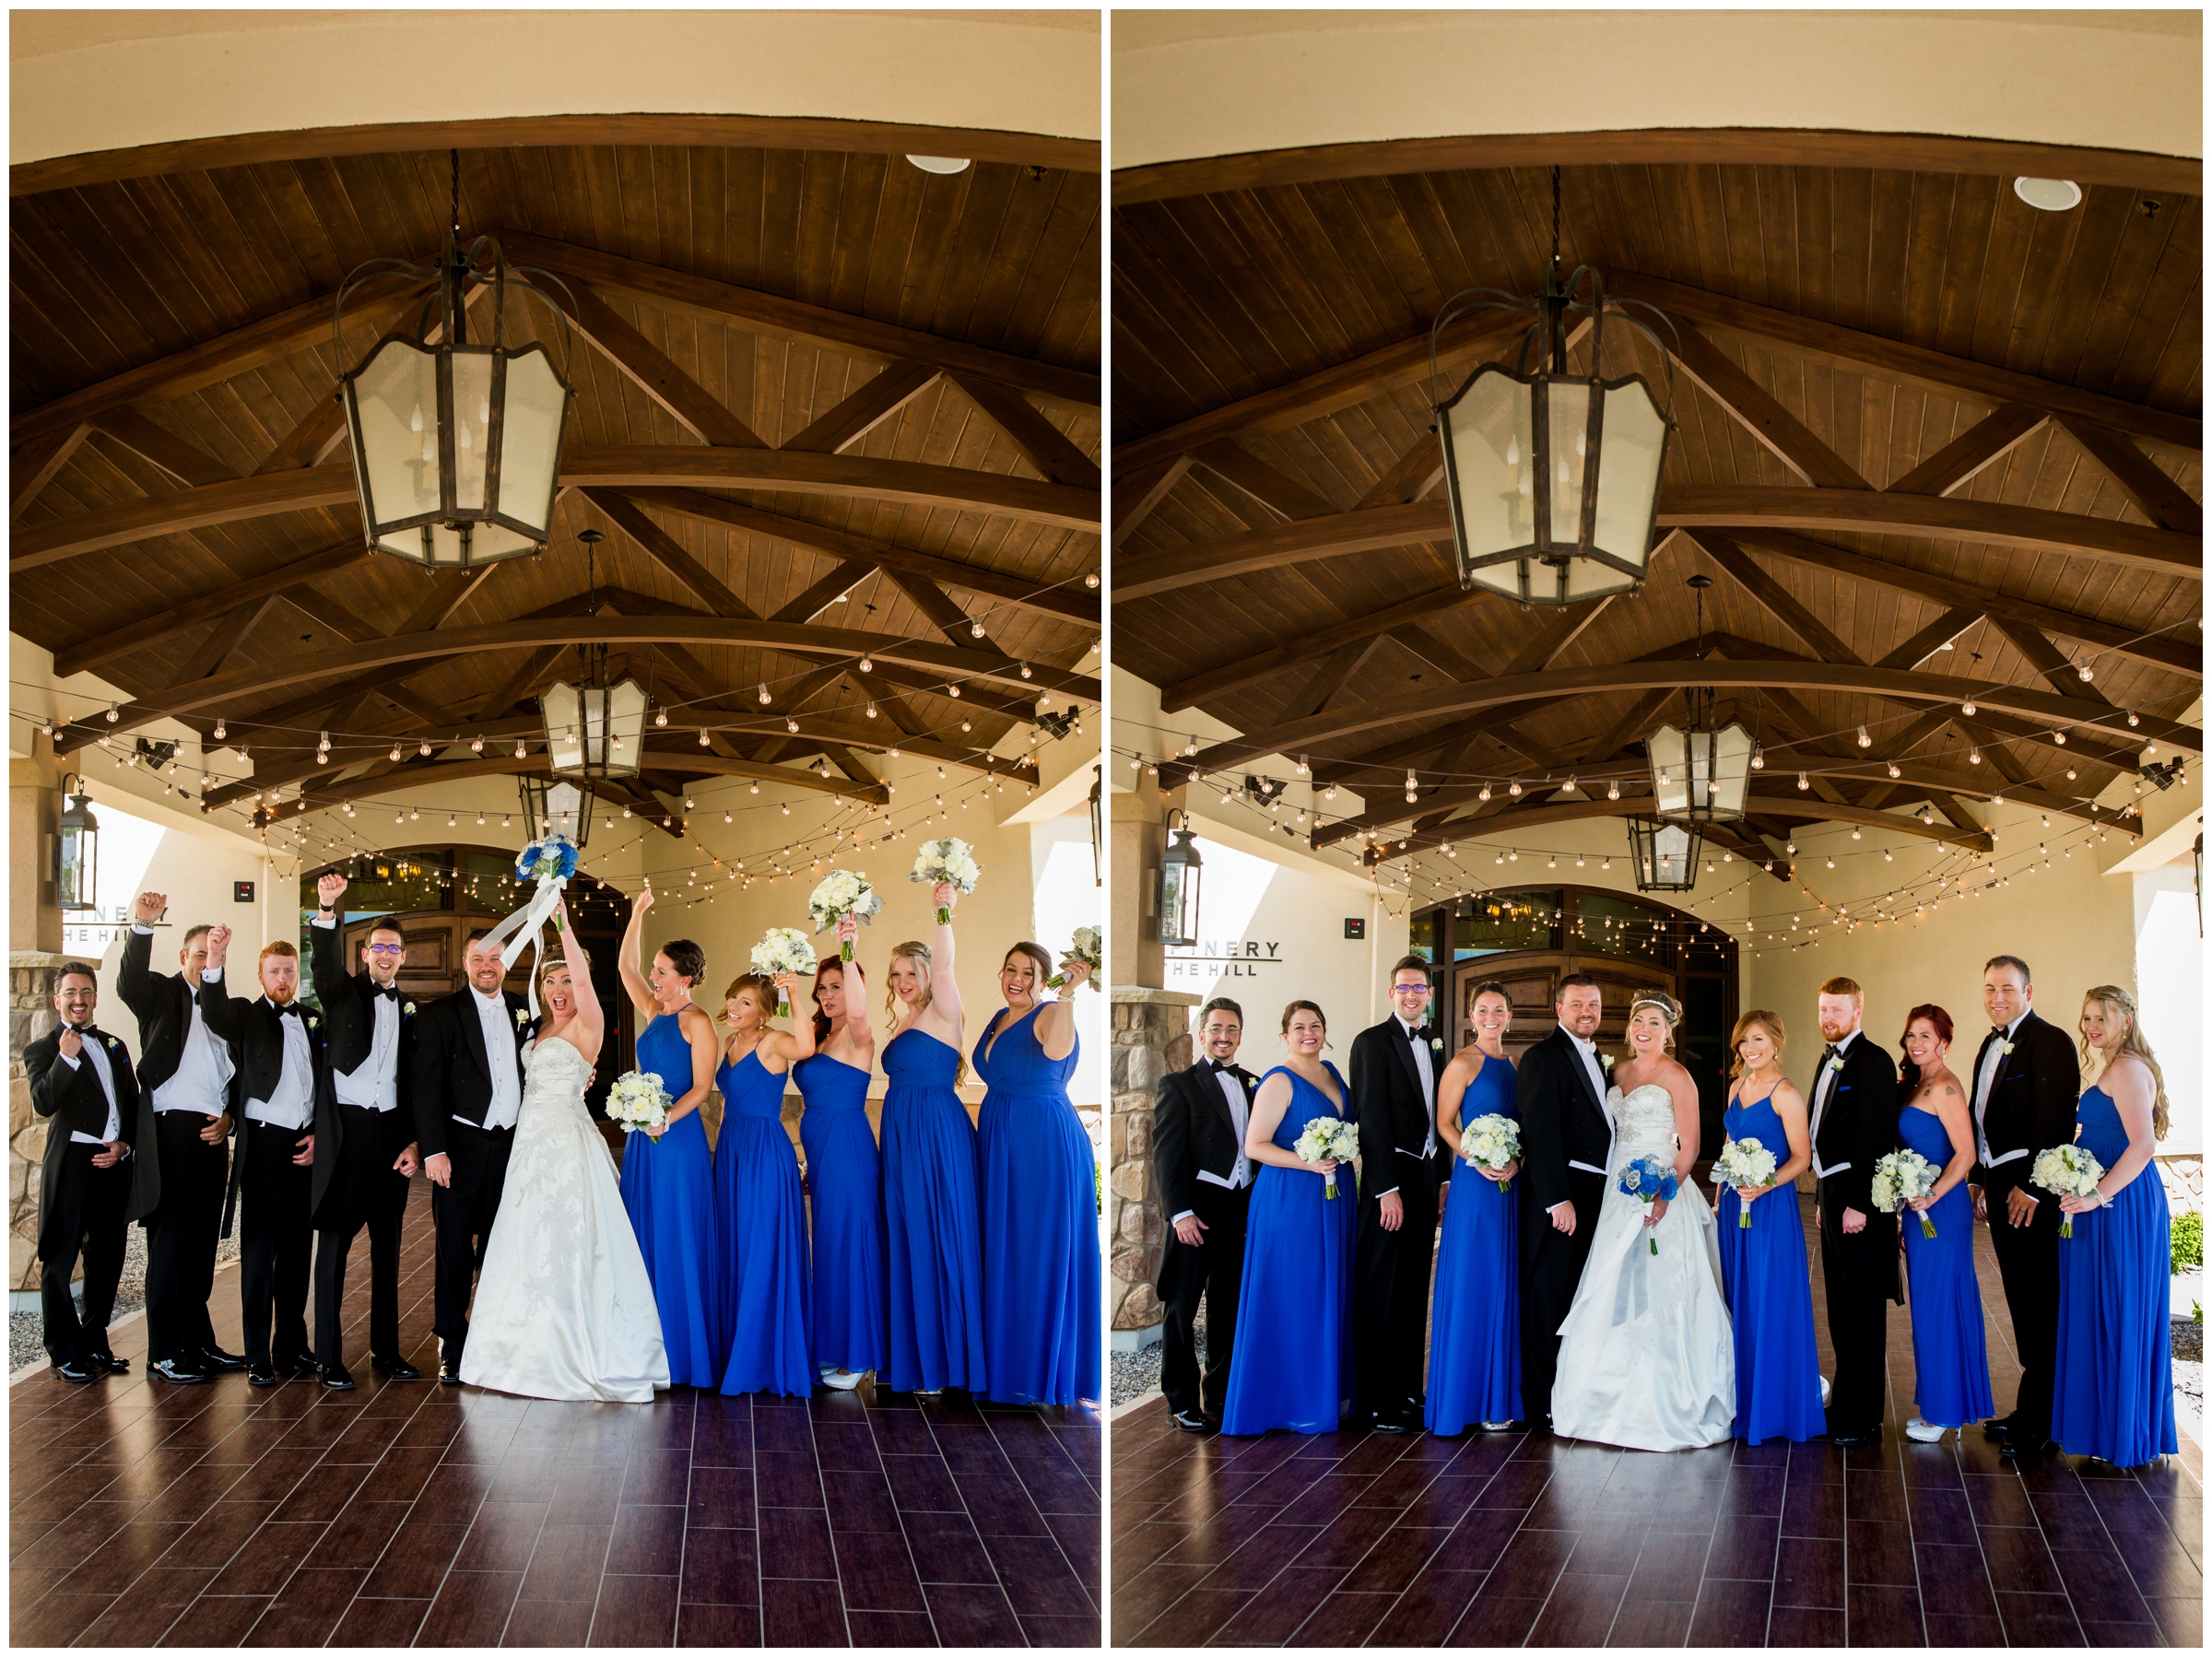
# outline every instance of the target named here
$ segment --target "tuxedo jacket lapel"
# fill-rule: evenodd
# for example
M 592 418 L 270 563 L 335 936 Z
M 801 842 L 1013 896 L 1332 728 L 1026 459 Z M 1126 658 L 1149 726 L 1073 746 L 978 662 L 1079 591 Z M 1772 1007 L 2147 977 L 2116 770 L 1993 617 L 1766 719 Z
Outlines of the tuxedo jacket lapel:
M 481 1016 L 474 998 L 474 990 L 465 988 L 456 1006 L 456 1016 L 463 1028 L 462 1037 L 465 1049 L 471 1056 L 488 1087 L 491 1076 L 488 1053 L 483 1031 Z
M 1244 1093 L 1249 1109 L 1251 1090 L 1242 1074 L 1237 1071 L 1218 1072 L 1208 1071 L 1204 1073 L 1202 1084 L 1208 1095 L 1211 1106 L 1218 1113 L 1234 1139 L 1238 1136 L 1237 1122 L 1228 1099 L 1221 1087 L 1219 1076 L 1226 1074 Z
M 1397 1052 L 1401 1066 L 1406 1075 L 1412 1088 L 1412 1098 L 1427 1107 L 1418 1063 L 1412 1051 L 1412 1039 L 1407 1036 L 1404 1026 L 1394 1017 L 1387 1026 Z

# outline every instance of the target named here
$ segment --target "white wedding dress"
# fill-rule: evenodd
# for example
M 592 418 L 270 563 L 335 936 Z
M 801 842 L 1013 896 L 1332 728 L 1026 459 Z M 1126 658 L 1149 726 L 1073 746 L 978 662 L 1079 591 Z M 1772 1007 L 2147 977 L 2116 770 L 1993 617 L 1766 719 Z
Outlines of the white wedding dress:
M 1617 1128 L 1611 1170 L 1590 1253 L 1564 1323 L 1552 1404 L 1553 1430 L 1559 1436 L 1659 1451 L 1715 1444 L 1730 1438 L 1735 1411 L 1733 1330 L 1724 1298 L 1713 1211 L 1695 1184 L 1686 1179 L 1657 1225 L 1645 1228 L 1646 1204 L 1618 1190 L 1621 1169 L 1648 1155 L 1671 1167 L 1677 1148 L 1673 1100 L 1665 1087 L 1644 1084 L 1623 1096 L 1616 1087 L 1607 1097 Z
M 571 1042 L 555 1038 L 533 1041 L 524 1052 L 525 1079 L 501 1202 L 485 1251 L 459 1372 L 465 1383 L 544 1399 L 648 1403 L 671 1384 L 655 1295 L 621 1195 L 616 1164 L 583 1100 L 594 1067 Z

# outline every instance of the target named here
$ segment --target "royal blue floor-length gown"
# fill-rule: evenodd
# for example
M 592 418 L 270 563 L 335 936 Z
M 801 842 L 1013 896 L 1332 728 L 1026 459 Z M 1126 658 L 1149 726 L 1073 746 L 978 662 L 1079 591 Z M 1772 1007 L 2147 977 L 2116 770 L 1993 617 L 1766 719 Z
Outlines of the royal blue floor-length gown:
M 1921 1420 L 1949 1428 L 1989 1417 L 1995 1413 L 1988 1368 L 1983 1316 L 1974 1262 L 1974 1229 L 1971 1193 L 1963 1181 L 1925 1212 L 1937 1235 L 1928 1239 L 1916 1215 L 1905 1210 L 1898 1216 L 1905 1251 L 1915 1371 L 1914 1397 Z M 1956 1151 L 1939 1117 L 1909 1102 L 1900 1112 L 1900 1141 L 1941 1170 Z
M 806 1159 L 811 1212 L 812 1271 L 810 1308 L 813 1353 L 817 1365 L 858 1373 L 882 1369 L 887 1357 L 887 1311 L 881 1163 L 878 1146 L 865 1109 L 870 1073 L 819 1052 L 793 1066 L 792 1075 L 805 1100 L 800 1134 Z
M 1423 1422 L 1431 1434 L 1453 1437 L 1473 1424 L 1516 1421 L 1522 1416 L 1517 1194 L 1486 1177 L 1463 1157 L 1453 1158 L 1433 1285 L 1429 1376 Z M 1460 1110 L 1461 1131 L 1478 1117 L 1493 1114 L 1517 1119 L 1515 1073 L 1510 1062 L 1488 1056 L 1464 1093 Z
M 978 1180 L 982 1246 L 982 1299 L 987 1396 L 1000 1403 L 1067 1404 L 1101 1398 L 1100 1261 L 1095 1152 L 1068 1097 L 1067 1081 L 1077 1063 L 1079 1043 L 1062 1061 L 1047 1058 L 1034 1030 L 1041 1005 L 979 1039 L 971 1062 L 987 1087 L 978 1122 Z
M 715 1213 L 712 1154 L 700 1114 L 694 1109 L 657 1139 L 633 1128 L 626 1138 L 620 1173 L 622 1197 L 655 1292 L 672 1385 L 712 1388 L 720 1380 L 721 1325 L 713 1246 Z M 637 1070 L 659 1075 L 670 1099 L 680 1098 L 691 1086 L 692 1056 L 677 1015 L 655 1016 L 635 1041 Z
M 1267 1164 L 1261 1167 L 1252 1187 L 1239 1314 L 1221 1430 L 1226 1434 L 1258 1434 L 1278 1427 L 1304 1433 L 1335 1433 L 1352 1406 L 1354 1378 L 1351 1336 L 1352 1273 L 1358 1229 L 1358 1189 L 1350 1165 L 1335 1169 L 1336 1198 L 1327 1201 L 1320 1174 Z M 1288 1077 L 1293 1096 L 1272 1143 L 1288 1151 L 1313 1118 L 1339 1115 L 1321 1090 L 1285 1067 L 1266 1073 Z M 1353 1109 L 1348 1088 L 1333 1064 L 1325 1064 L 1344 1102 L 1343 1118 L 1350 1121 Z
M 808 1259 L 805 1205 L 795 1151 L 781 1119 L 786 1075 L 768 1071 L 754 1052 L 718 1069 L 717 1081 L 724 1101 L 724 1115 L 715 1158 L 717 1263 L 724 1289 L 723 1325 L 727 1345 L 719 1390 L 727 1394 L 765 1393 L 806 1398 L 816 1382 L 808 1333 Z
M 884 1049 L 883 1064 L 888 1081 L 882 1120 L 883 1189 L 888 1248 L 888 1360 L 879 1380 L 895 1391 L 934 1392 L 950 1385 L 980 1394 L 986 1385 L 975 1131 L 954 1087 L 961 1057 L 958 1051 L 923 1029 L 912 1028 L 894 1037 Z
M 1734 1435 L 1756 1446 L 1771 1438 L 1802 1442 L 1826 1434 L 1806 1240 L 1795 1190 L 1787 1187 L 1770 1192 L 1748 1205 L 1751 1225 L 1740 1224 L 1746 1205 L 1734 1187 L 1724 1187 L 1715 1212 L 1724 1285 L 1733 1323 L 1736 1400 Z M 1770 1099 L 1748 1103 L 1738 1098 L 1727 1105 L 1723 1121 L 1729 1139 L 1755 1139 L 1783 1165 L 1791 1155 L 1783 1125 Z
M 2072 1216 L 2073 1236 L 2060 1239 L 2059 1329 L 2053 1434 L 2065 1452 L 2097 1457 L 2120 1467 L 2138 1466 L 2177 1451 L 2170 1330 L 2171 1214 L 2162 1181 L 2153 1166 L 2147 1166 L 2102 1208 Z M 2084 1092 L 2077 1107 L 2079 1144 L 2107 1169 L 2114 1166 L 2127 1148 L 2127 1133 L 2112 1099 L 2094 1086 Z

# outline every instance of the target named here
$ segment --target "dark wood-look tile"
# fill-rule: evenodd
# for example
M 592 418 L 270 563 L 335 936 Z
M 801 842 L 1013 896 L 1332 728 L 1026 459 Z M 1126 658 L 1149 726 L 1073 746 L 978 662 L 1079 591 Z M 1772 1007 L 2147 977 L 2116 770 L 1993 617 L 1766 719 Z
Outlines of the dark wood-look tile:
M 1344 1573 L 1332 1568 L 1282 1574 L 1255 1594 L 1207 1643 L 1219 1645 L 1265 1645 L 1287 1643 L 1335 1589 Z
M 753 1471 L 748 1467 L 697 1466 L 692 1470 L 687 1523 L 728 1528 L 753 1528 L 756 1522 L 756 1506 Z
M 277 1594 L 329 1528 L 321 1524 L 267 1523 L 257 1529 L 221 1571 L 207 1591 L 218 1594 Z
M 1998 1616 L 2004 1626 L 2008 1644 L 2043 1646 L 2085 1644 L 2078 1620 L 2065 1593 L 2017 1592 L 2000 1591 L 1995 1595 Z
M 477 1510 L 452 1569 L 468 1571 L 524 1572 L 546 1521 L 549 1505 L 544 1502 L 512 1503 L 486 1502 Z
M 610 1572 L 601 1581 L 588 1643 L 593 1646 L 626 1646 L 665 1647 L 673 1644 L 677 1607 L 677 1582 L 674 1577 L 618 1575 Z
M 1999 1593 L 2061 1594 L 2065 1589 L 2040 1532 L 2022 1528 L 1987 1527 L 1981 1533 L 1981 1545 L 1992 1585 Z
M 1844 1609 L 1845 1543 L 1817 1538 L 1784 1538 L 1780 1543 L 1774 1576 L 1774 1605 L 1781 1608 L 1826 1610 L 1840 1613 Z
M 818 1510 L 763 1507 L 759 1511 L 759 1529 L 762 1579 L 833 1580 L 838 1576 L 826 1512 Z
M 487 1646 L 498 1643 L 523 1581 L 523 1572 L 452 1571 L 446 1576 L 414 1643 L 426 1646 Z
M 841 1596 L 835 1581 L 763 1581 L 761 1588 L 762 1642 L 771 1646 L 848 1643 Z
M 2203 1645 L 2203 1598 L 2151 1598 L 2147 1600 L 2153 1618 L 2164 1635 L 2169 1645 L 2200 1650 Z
M 1568 1573 L 1559 1578 L 1527 1638 L 1527 1644 L 1551 1646 L 1596 1646 L 1605 1644 L 1625 1594 L 1629 1575 L 1579 1575 Z
M 253 1646 L 279 1647 L 320 1646 L 327 1640 L 369 1575 L 365 1569 L 301 1569 L 295 1573 L 249 1631 L 244 1643 Z
M 759 1605 L 696 1604 L 686 1603 L 678 1606 L 676 1644 L 679 1647 L 724 1649 L 735 1647 L 758 1647 L 761 1642 Z
M 891 1612 L 848 1609 L 847 1618 L 852 1642 L 857 1647 L 888 1648 L 934 1647 L 938 1644 L 931 1617 L 924 1612 Z M 1041 1634 L 1075 1631 L 1035 1629 L 1025 1623 L 1025 1631 L 1031 1633 L 1031 1644 L 1099 1644 L 1094 1623 L 1089 1639 L 1036 1638 Z
M 1395 1595 L 1382 1592 L 1354 1592 L 1338 1590 L 1325 1598 L 1298 1631 L 1300 1644 L 1334 1647 L 1352 1647 L 1365 1643 L 1389 1609 Z M 1036 1619 L 1023 1618 L 1025 1629 Z
M 1518 1646 L 1525 1641 L 1546 1602 L 1539 1598 L 1507 1595 L 1486 1590 L 1478 1594 L 1444 1641 L 1447 1646 L 1456 1648 Z
M 270 1603 L 273 1596 L 218 1597 L 203 1595 L 193 1603 L 161 1638 L 159 1645 L 191 1647 L 240 1646 Z
M 409 1503 L 363 1501 L 357 1498 L 327 1527 L 320 1527 L 320 1536 L 304 1563 L 317 1569 L 366 1570 L 373 1568 L 411 1510 Z
M 1763 1645 L 1772 1593 L 1770 1581 L 1709 1579 L 1702 1584 L 1693 1612 L 1687 1641 L 1689 1645 Z
M 66 1646 L 103 1616 L 116 1602 L 117 1596 L 110 1593 L 65 1593 L 48 1592 L 25 1610 L 10 1615 L 10 1644 L 21 1646 Z
M 1930 1614 L 1925 1618 L 1927 1644 L 1931 1647 L 1958 1648 L 1986 1648 L 2005 1644 L 2005 1626 L 1994 1616 L 1963 1616 Z
M 1772 1648 L 1799 1647 L 1843 1647 L 1847 1642 L 1846 1617 L 1841 1608 L 1777 1607 L 1771 1612 L 1766 1644 Z M 1675 1641 L 1651 1643 L 1679 1643 Z
M 759 1538 L 753 1530 L 694 1528 L 686 1531 L 680 1599 L 686 1604 L 759 1604 Z
M 844 1601 L 849 1610 L 922 1612 L 926 1609 L 921 1583 L 903 1534 L 898 1532 L 857 1531 L 837 1534 L 834 1545 L 839 1580 L 842 1585 Z
M 963 1510 L 959 1485 L 945 1463 L 933 1454 L 886 1454 L 881 1461 L 897 1506 L 903 1510 L 959 1511 Z
M 588 1641 L 593 1628 L 595 1603 L 590 1600 L 516 1600 L 498 1643 L 506 1647 L 581 1647 Z
M 888 1478 L 878 1467 L 863 1470 L 825 1470 L 822 1475 L 824 1491 L 832 1529 L 838 1531 L 897 1531 L 901 1528 L 897 1506 Z M 1094 1501 L 1091 1511 L 1095 1517 L 1099 1506 Z
M 1705 1576 L 1709 1579 L 1736 1579 L 1771 1581 L 1774 1573 L 1780 1534 L 1780 1519 L 1744 1515 L 1729 1517 L 1715 1529 L 1705 1564 Z
M 352 1600 L 330 1638 L 330 1644 L 336 1647 L 406 1646 L 413 1644 L 432 1604 L 429 1598 L 374 1598 L 364 1592 Z
M 1917 1588 L 1906 1585 L 1853 1583 L 1847 1588 L 1847 1619 L 1849 1645 L 1922 1646 L 1926 1639 L 1924 1614 Z
M 617 1510 L 610 1548 L 605 1568 L 609 1575 L 677 1576 L 682 1569 L 686 1509 L 670 1506 L 625 1506 Z
M 611 1544 L 611 1530 L 594 1526 L 571 1526 L 548 1523 L 540 1533 L 518 1593 L 524 1599 L 589 1599 L 594 1597 Z

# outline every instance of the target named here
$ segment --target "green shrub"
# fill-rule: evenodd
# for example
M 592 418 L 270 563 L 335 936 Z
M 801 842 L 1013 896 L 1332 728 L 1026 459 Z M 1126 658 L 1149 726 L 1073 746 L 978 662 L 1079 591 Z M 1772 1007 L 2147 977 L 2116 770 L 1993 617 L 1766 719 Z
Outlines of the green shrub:
M 2203 1266 L 2204 1218 L 2201 1211 L 2191 1211 L 2174 1216 L 2171 1230 L 2171 1272 L 2176 1275 Z

